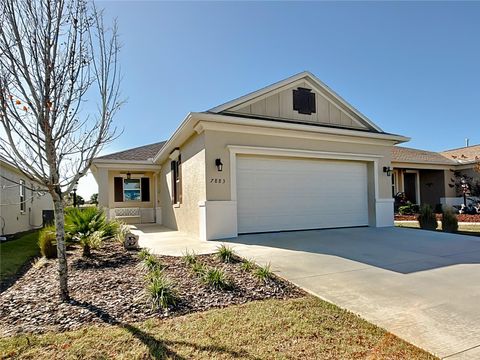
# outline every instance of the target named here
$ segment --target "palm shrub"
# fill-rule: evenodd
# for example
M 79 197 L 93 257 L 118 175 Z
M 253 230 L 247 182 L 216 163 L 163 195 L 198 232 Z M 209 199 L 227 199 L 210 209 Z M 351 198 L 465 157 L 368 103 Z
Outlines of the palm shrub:
M 73 241 L 78 242 L 83 249 L 83 256 L 87 257 L 91 255 L 91 250 L 99 247 L 104 240 L 111 238 L 117 235 L 120 227 L 118 222 L 107 220 L 105 213 L 101 208 L 94 207 L 80 208 L 71 208 L 66 212 L 65 221 L 65 229 Z
M 442 217 L 442 231 L 446 232 L 453 233 L 458 231 L 458 221 L 457 216 L 453 211 L 451 208 L 446 208 L 443 210 Z
M 210 286 L 215 289 L 220 290 L 227 290 L 231 288 L 232 284 L 228 278 L 224 271 L 218 268 L 209 268 L 204 272 L 202 279 L 204 283 Z
M 417 219 L 419 223 L 420 227 L 420 228 L 428 230 L 436 230 L 437 226 L 437 222 L 435 214 L 432 209 L 430 205 L 426 204 L 425 204 L 421 206 L 420 210 L 420 214 L 419 214 Z
M 56 234 L 55 226 L 51 225 L 53 226 L 48 226 L 42 229 L 39 234 L 38 243 L 40 250 L 42 256 L 49 259 L 57 257 Z

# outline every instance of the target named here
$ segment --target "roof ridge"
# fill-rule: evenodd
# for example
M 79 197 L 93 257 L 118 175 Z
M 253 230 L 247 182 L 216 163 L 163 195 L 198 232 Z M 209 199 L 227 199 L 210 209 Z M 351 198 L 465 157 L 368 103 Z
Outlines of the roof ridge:
M 462 149 L 467 149 L 480 146 L 480 142 L 479 144 L 472 145 L 461 147 L 450 149 L 445 150 L 441 151 L 441 153 L 446 152 L 454 151 Z

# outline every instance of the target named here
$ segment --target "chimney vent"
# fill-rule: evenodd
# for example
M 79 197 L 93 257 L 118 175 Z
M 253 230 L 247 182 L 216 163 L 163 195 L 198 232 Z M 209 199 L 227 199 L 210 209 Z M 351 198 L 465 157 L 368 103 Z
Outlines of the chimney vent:
M 465 138 L 465 147 L 469 147 L 469 138 Z

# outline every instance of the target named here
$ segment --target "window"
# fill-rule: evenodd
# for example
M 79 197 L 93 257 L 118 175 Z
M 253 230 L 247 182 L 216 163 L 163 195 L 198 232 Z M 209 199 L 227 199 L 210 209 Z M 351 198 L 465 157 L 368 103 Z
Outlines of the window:
M 171 170 L 172 192 L 172 202 L 173 204 L 177 204 L 181 203 L 182 199 L 181 186 L 181 161 L 180 154 L 177 159 L 172 161 L 171 164 Z
M 293 91 L 293 109 L 297 111 L 301 114 L 305 114 L 310 115 L 316 112 L 315 94 L 309 89 L 299 87 L 299 88 Z
M 20 180 L 20 210 L 21 212 L 25 212 L 26 206 L 26 193 L 25 182 L 24 180 Z
M 123 182 L 123 193 L 124 201 L 141 201 L 141 188 L 140 179 L 124 179 Z

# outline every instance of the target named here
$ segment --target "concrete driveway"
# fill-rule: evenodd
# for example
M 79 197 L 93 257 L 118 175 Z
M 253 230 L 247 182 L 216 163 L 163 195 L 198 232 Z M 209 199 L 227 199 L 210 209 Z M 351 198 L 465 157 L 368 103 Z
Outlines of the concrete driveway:
M 411 229 L 393 228 L 350 228 L 340 229 L 244 235 L 221 242 L 229 243 L 240 256 L 254 259 L 259 263 L 270 263 L 277 274 L 318 296 L 353 312 L 410 342 L 442 358 L 455 359 L 480 359 L 480 238 Z M 140 245 L 147 247 L 160 254 L 181 255 L 186 249 L 200 253 L 214 252 L 219 243 L 214 241 L 204 242 L 152 224 L 141 226 L 134 230 L 140 237 Z
M 443 358 L 456 359 L 480 359 L 480 237 L 462 236 L 410 229 L 392 228 L 351 228 L 341 229 L 244 235 L 229 241 L 239 254 L 248 258 L 253 258 L 260 263 L 271 262 L 273 270 L 278 274 L 314 294 L 353 312 L 414 344 Z

